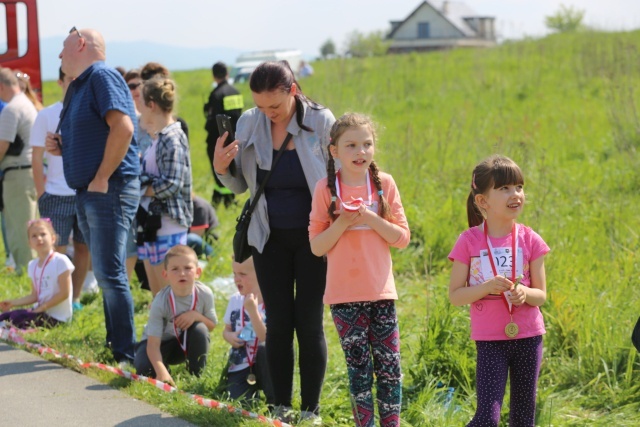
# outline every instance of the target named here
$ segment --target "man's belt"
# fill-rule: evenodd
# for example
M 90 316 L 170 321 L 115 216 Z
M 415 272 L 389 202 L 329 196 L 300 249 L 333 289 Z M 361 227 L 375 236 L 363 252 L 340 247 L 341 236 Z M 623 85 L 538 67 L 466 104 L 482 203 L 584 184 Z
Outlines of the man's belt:
M 3 170 L 2 172 L 6 174 L 8 171 L 17 170 L 31 169 L 33 167 L 30 165 L 23 165 L 21 166 L 11 166 L 4 169 Z

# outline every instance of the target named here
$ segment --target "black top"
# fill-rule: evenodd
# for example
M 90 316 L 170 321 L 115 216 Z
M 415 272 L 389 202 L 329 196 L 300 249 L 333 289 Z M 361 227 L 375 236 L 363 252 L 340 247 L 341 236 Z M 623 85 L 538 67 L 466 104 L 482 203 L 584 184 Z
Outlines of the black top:
M 308 228 L 312 197 L 296 149 L 284 151 L 265 187 L 264 194 L 266 198 L 270 227 L 283 229 Z M 268 171 L 257 168 L 257 182 L 262 182 Z M 273 150 L 274 159 L 277 154 L 278 150 Z
M 217 217 L 215 209 L 204 199 L 198 196 L 194 196 L 193 201 L 193 209 L 194 207 L 193 220 L 191 226 L 192 229 L 197 229 L 204 228 L 208 230 L 215 228 L 219 225 L 219 221 Z
M 204 111 L 206 119 L 205 128 L 208 134 L 207 139 L 207 143 L 215 143 L 219 136 L 216 119 L 216 114 L 225 114 L 231 117 L 231 121 L 232 127 L 235 133 L 237 122 L 242 113 L 242 108 L 229 110 L 224 110 L 224 98 L 231 95 L 240 95 L 239 91 L 225 80 L 217 85 L 215 89 L 211 93 L 208 101 L 204 106 Z

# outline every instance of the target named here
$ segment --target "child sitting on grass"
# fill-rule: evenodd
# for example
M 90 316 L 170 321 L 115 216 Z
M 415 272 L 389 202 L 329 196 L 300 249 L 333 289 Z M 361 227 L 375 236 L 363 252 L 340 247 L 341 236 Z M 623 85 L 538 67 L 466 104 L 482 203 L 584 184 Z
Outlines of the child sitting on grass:
M 265 309 L 258 283 L 252 257 L 241 263 L 233 261 L 234 280 L 239 292 L 233 295 L 229 301 L 224 318 L 225 326 L 223 337 L 232 347 L 229 355 L 227 391 L 232 399 L 241 399 L 255 402 L 259 397 L 259 390 L 263 390 L 268 405 L 274 405 L 273 392 L 270 378 L 266 363 L 265 339 L 266 339 Z
M 210 341 L 210 333 L 217 324 L 213 293 L 207 286 L 197 281 L 201 273 L 196 253 L 186 245 L 178 245 L 171 248 L 165 255 L 163 276 L 169 283 L 169 287 L 164 287 L 155 297 L 152 303 L 146 328 L 141 341 L 137 345 L 134 363 L 138 375 L 152 376 L 161 381 L 174 385 L 174 381 L 169 372 L 167 365 L 181 363 L 186 360 L 189 373 L 199 376 L 206 365 Z
M 74 267 L 68 257 L 55 251 L 56 234 L 49 218 L 41 218 L 29 222 L 27 229 L 30 247 L 37 253 L 37 258 L 29 262 L 27 270 L 32 284 L 32 290 L 29 295 L 13 300 L 0 301 L 0 323 L 7 322 L 20 329 L 26 329 L 33 326 L 38 327 L 51 327 L 72 319 L 72 292 L 71 277 Z M 12 307 L 28 305 L 38 303 L 34 309 L 21 309 L 9 311 Z

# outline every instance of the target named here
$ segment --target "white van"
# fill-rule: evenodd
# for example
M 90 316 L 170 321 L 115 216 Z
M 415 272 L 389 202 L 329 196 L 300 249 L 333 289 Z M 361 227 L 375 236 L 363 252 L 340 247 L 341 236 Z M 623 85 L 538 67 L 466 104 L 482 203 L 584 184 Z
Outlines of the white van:
M 261 63 L 267 61 L 272 61 L 287 60 L 292 69 L 297 76 L 302 59 L 302 53 L 298 50 L 270 50 L 268 51 L 262 51 L 243 53 L 237 59 L 230 72 L 230 79 L 232 82 L 239 83 L 247 82 L 251 73 Z

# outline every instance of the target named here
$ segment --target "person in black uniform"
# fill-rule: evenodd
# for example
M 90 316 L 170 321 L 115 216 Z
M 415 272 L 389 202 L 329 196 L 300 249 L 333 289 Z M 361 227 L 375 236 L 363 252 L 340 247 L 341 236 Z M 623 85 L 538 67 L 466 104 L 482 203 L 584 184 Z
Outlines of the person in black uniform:
M 208 134 L 207 139 L 207 153 L 210 159 L 210 163 L 215 182 L 212 197 L 212 204 L 217 205 L 223 201 L 227 207 L 233 202 L 235 195 L 222 184 L 217 177 L 213 168 L 213 158 L 216 142 L 220 135 L 219 134 L 216 119 L 216 114 L 227 114 L 231 119 L 232 128 L 235 132 L 237 122 L 242 112 L 244 105 L 242 96 L 237 89 L 228 83 L 228 70 L 226 65 L 222 62 L 218 62 L 213 65 L 212 70 L 213 78 L 217 85 L 211 93 L 207 102 L 204 106 L 204 111 L 206 119 L 205 128 Z

